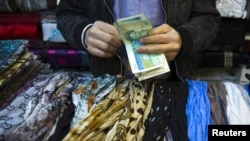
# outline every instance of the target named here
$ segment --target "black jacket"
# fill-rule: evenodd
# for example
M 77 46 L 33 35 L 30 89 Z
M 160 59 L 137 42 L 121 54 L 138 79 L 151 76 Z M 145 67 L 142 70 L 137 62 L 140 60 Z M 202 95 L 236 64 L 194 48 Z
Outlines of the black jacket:
M 182 80 L 188 77 L 185 73 L 187 71 L 185 67 L 188 59 L 186 59 L 193 56 L 197 53 L 207 48 L 212 42 L 215 38 L 218 31 L 219 26 L 220 22 L 220 17 L 219 13 L 216 9 L 215 0 L 162 0 L 162 10 L 164 10 L 165 18 L 166 23 L 170 25 L 176 29 L 179 33 L 182 39 L 183 46 L 181 52 L 174 62 L 170 62 L 173 66 L 171 69 L 177 74 L 178 78 Z M 101 20 L 113 24 L 114 20 L 113 4 L 114 4 L 113 0 L 61 0 L 56 10 L 57 22 L 58 28 L 61 32 L 65 39 L 71 44 L 77 48 L 84 49 L 81 42 L 81 35 L 84 28 L 87 24 L 93 23 L 97 20 Z M 120 56 L 116 56 L 109 58 L 100 58 L 95 56 L 89 55 L 90 59 L 90 67 L 94 75 L 97 76 L 104 73 L 115 74 L 120 74 L 121 70 L 121 63 Z

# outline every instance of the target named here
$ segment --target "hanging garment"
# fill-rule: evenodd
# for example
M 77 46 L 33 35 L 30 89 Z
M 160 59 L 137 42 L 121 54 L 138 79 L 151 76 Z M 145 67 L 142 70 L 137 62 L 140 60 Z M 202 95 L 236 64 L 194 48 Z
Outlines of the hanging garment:
M 238 84 L 231 82 L 224 82 L 225 87 L 227 91 L 227 98 L 226 96 L 227 101 L 227 105 L 226 114 L 227 114 L 228 122 L 230 125 L 236 124 L 240 125 L 241 124 L 246 124 L 246 125 L 250 124 L 250 98 L 246 90 L 239 84 Z
M 241 18 L 246 18 L 247 14 L 246 12 L 247 0 L 216 0 L 216 7 L 217 9 L 220 13 L 222 17 Z
M 211 120 L 213 125 L 227 125 L 228 123 L 228 121 L 226 113 L 227 105 L 227 101 L 226 97 L 227 93 L 226 89 L 222 81 L 216 81 L 214 82 L 208 82 L 208 95 L 207 93 L 210 102 Z
M 206 81 L 191 80 L 187 80 L 185 81 L 188 83 L 188 87 L 189 93 L 186 108 L 187 119 L 188 129 L 188 136 L 190 141 L 207 141 L 208 139 L 208 132 L 207 134 L 208 129 L 208 125 L 211 124 L 210 113 L 210 105 L 209 100 L 207 96 L 208 85 Z

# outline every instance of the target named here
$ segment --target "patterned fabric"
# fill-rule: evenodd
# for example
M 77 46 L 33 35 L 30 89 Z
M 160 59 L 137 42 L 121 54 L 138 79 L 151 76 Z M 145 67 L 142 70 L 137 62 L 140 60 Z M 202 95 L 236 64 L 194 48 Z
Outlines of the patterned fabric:
M 15 60 L 15 63 L 14 63 L 10 66 L 4 71 L 0 73 L 0 87 L 2 87 L 7 81 L 8 83 L 8 80 L 14 77 L 21 71 L 24 69 L 30 64 L 31 60 L 33 61 L 34 60 L 32 54 L 27 52 L 24 52 L 24 53 L 20 55 L 20 57 Z
M 0 121 L 1 124 L 0 129 L 0 140 L 4 141 L 6 140 L 8 136 L 10 136 L 14 129 L 24 121 L 24 115 L 26 110 L 25 110 L 30 100 L 31 100 L 36 97 L 41 98 L 41 94 L 39 94 L 39 93 L 49 80 L 50 78 L 46 75 L 42 76 L 40 76 L 31 81 L 27 82 L 23 87 L 22 90 L 19 90 L 19 94 L 18 95 L 6 108 L 1 110 L 0 113 L 1 120 Z
M 31 40 L 27 46 L 28 50 L 33 53 L 40 57 L 42 61 L 48 63 L 53 67 L 89 67 L 89 59 L 88 54 L 86 51 L 73 48 L 73 47 L 66 43 L 55 43 L 49 42 L 45 44 L 44 44 L 37 42 L 33 42 Z
M 23 85 L 23 84 L 32 79 L 37 75 L 40 74 L 46 74 L 51 73 L 50 67 L 46 64 L 43 63 L 38 60 L 34 60 L 30 58 L 29 59 L 23 60 L 17 60 L 21 62 L 19 62 L 15 63 L 14 66 L 9 69 L 5 72 L 4 73 L 5 75 L 0 74 L 0 80 L 2 84 L 0 87 L 0 97 L 1 95 L 0 104 L 0 109 L 1 109 L 7 106 L 19 93 L 17 92 Z
M 135 140 L 141 141 L 143 137 L 145 128 L 144 123 L 149 113 L 152 102 L 153 88 L 148 92 L 148 84 L 143 84 L 136 81 L 131 81 L 127 80 L 121 82 L 117 81 L 117 85 L 112 90 L 106 98 L 99 103 L 89 112 L 87 116 L 83 119 L 76 125 L 75 125 L 63 140 L 63 141 L 92 140 Z
M 56 67 L 85 67 L 89 66 L 89 64 L 88 55 L 86 51 L 74 49 L 75 48 L 54 48 L 52 47 L 47 49 L 41 50 L 42 51 L 41 53 L 43 61 L 44 61 L 50 64 L 51 66 Z
M 56 8 L 57 4 L 57 0 L 0 0 L 0 4 L 3 4 L 0 7 L 0 12 L 6 13 L 15 12 L 35 12 L 43 10 L 53 9 Z
M 72 74 L 63 72 L 60 73 L 55 73 L 48 75 L 40 75 L 34 79 L 26 83 L 24 87 L 20 90 L 18 96 L 4 109 L 0 111 L 0 140 L 24 140 L 22 141 L 30 140 L 28 141 L 36 140 L 40 136 L 50 129 L 55 122 L 60 110 L 63 110 L 64 106 L 63 106 L 66 101 L 65 97 L 69 96 L 71 88 L 65 86 L 72 78 Z M 62 89 L 64 85 L 66 89 Z
M 171 117 L 170 112 L 171 107 L 170 106 L 172 102 L 173 95 L 173 91 L 170 89 L 169 84 L 168 82 L 164 81 L 160 81 L 156 83 L 154 93 L 153 99 L 153 103 L 151 109 L 147 122 L 145 124 L 146 129 L 145 134 L 143 138 L 143 141 L 162 141 L 166 133 L 169 129 L 169 122 Z
M 77 85 L 76 85 L 74 81 L 74 85 L 78 87 L 72 92 L 72 96 L 73 102 L 76 108 L 74 109 L 76 110 L 73 118 L 71 123 L 71 127 L 75 126 L 75 125 L 85 117 L 86 117 L 91 108 L 95 107 L 96 103 L 97 104 L 112 90 L 117 79 L 117 77 L 116 76 L 112 76 L 104 75 L 96 78 L 88 77 L 81 77 L 77 78 Z
M 32 99 L 30 102 L 31 104 L 27 106 L 26 110 L 26 114 L 24 115 L 25 119 L 13 132 L 14 135 L 10 137 L 10 140 L 32 140 L 37 141 L 37 138 L 45 133 L 47 135 L 43 138 L 46 138 L 53 126 L 60 116 L 60 115 L 64 109 L 65 109 L 69 99 L 68 97 L 71 96 L 72 91 L 76 88 L 76 85 L 72 85 L 72 81 L 74 81 L 78 77 L 83 77 L 83 75 L 76 73 L 67 73 L 61 72 L 63 73 L 58 73 L 54 78 L 50 80 L 50 83 L 49 83 L 45 86 L 43 90 L 43 94 L 41 99 Z
M 53 133 L 59 119 L 62 115 L 64 110 L 66 109 L 69 102 L 70 96 L 74 93 L 80 95 L 81 90 L 85 90 L 90 93 L 86 94 L 90 98 L 92 94 L 100 94 L 107 93 L 106 91 L 112 84 L 116 79 L 116 76 L 103 75 L 97 78 L 93 78 L 93 77 L 82 73 L 76 72 L 59 71 L 44 75 L 38 75 L 33 79 L 25 83 L 23 87 L 16 92 L 16 97 L 4 108 L 0 110 L 0 140 L 3 141 L 15 140 L 24 141 L 31 141 L 48 140 Z M 84 99 L 90 103 L 90 107 L 102 99 L 103 96 L 100 95 L 97 101 L 88 99 Z M 81 89 L 84 84 L 86 89 Z
M 211 123 L 210 113 L 215 111 L 214 107 L 211 112 L 209 100 L 212 100 L 211 94 L 216 92 L 223 83 L 214 83 L 209 85 L 204 81 L 198 81 L 190 80 L 178 82 L 174 82 L 167 80 L 152 82 L 139 82 L 135 80 L 129 80 L 116 76 L 104 75 L 97 77 L 90 76 L 81 72 L 59 71 L 44 75 L 39 75 L 33 79 L 25 83 L 23 87 L 16 91 L 16 97 L 8 105 L 0 110 L 0 140 L 5 141 L 14 140 L 27 141 L 54 140 L 50 137 L 56 133 L 60 135 L 54 137 L 64 141 L 87 140 L 96 140 L 147 141 L 162 141 L 167 133 L 167 136 L 176 141 L 192 140 L 203 141 L 207 140 L 207 125 Z M 248 116 L 241 116 L 240 119 L 238 115 L 247 115 L 249 113 L 250 98 L 247 92 L 242 86 L 227 82 L 224 82 L 225 87 L 228 94 L 227 100 L 229 105 L 229 114 L 232 121 L 240 121 L 245 123 L 249 123 Z M 73 122 L 67 121 L 62 127 L 60 119 L 63 115 L 65 110 L 69 108 L 70 104 L 76 109 L 70 108 L 69 115 Z M 65 132 L 61 133 L 56 129 L 60 129 Z M 74 114 L 72 110 L 77 110 Z
M 46 141 L 60 141 L 66 136 L 70 129 L 70 124 L 74 115 L 75 111 L 75 107 L 73 103 L 72 104 L 72 100 L 73 99 L 69 98 L 69 102 L 67 106 L 67 109 L 65 109 L 54 126 L 54 127 L 49 134 L 46 139 Z
M 189 94 L 188 91 L 188 87 L 186 82 L 185 81 L 175 82 L 176 81 L 169 83 L 169 85 L 174 94 L 173 93 L 173 98 L 171 104 L 171 118 L 169 122 L 170 122 L 170 135 L 169 132 L 167 132 L 167 140 L 170 141 L 189 141 L 187 133 L 187 116 L 185 112 L 186 108 L 187 99 Z
M 28 41 L 26 40 L 0 40 L 0 73 L 2 72 L 16 61 L 17 59 L 24 50 L 24 46 L 26 45 Z

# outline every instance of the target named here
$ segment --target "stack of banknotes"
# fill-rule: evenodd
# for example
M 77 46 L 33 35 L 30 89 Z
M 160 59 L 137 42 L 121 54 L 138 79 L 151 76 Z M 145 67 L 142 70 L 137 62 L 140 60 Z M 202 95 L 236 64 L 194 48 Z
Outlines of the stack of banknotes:
M 138 79 L 140 81 L 154 77 L 165 73 L 170 71 L 168 63 L 166 58 L 164 54 L 140 54 L 136 52 L 136 48 L 142 45 L 139 40 L 143 37 L 151 34 L 153 28 L 150 20 L 146 18 L 147 17 L 143 14 L 138 14 L 140 15 L 137 15 L 125 18 L 119 19 L 115 21 L 114 26 L 115 26 L 125 45 L 127 54 L 131 69 L 132 72 Z

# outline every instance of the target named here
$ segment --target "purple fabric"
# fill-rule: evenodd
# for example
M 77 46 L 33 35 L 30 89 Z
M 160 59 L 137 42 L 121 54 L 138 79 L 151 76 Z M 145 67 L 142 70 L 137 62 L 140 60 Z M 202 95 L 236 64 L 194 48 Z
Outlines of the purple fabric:
M 161 1 L 159 0 L 154 1 L 150 0 L 146 0 L 140 1 L 136 0 L 115 0 L 114 9 L 115 15 L 117 19 L 135 15 L 140 14 L 144 14 L 147 18 L 151 20 L 153 27 L 158 26 L 164 23 L 164 17 L 163 10 L 159 7 L 161 7 Z
M 88 67 L 89 64 L 88 59 L 87 53 L 85 51 L 79 50 L 72 48 L 56 48 L 58 47 L 52 48 L 53 47 L 45 49 L 39 48 L 29 48 L 29 50 L 40 57 L 45 62 L 49 63 L 51 66 L 56 67 Z

